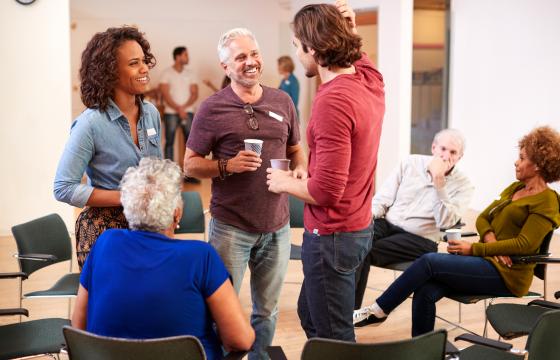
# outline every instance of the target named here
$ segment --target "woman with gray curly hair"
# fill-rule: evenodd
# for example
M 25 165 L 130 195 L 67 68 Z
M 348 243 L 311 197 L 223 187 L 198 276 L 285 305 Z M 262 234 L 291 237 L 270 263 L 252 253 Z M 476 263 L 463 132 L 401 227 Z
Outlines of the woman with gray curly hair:
M 98 238 L 82 270 L 78 295 L 72 319 L 72 326 L 105 336 L 140 339 L 185 335 L 195 335 L 204 346 L 208 359 L 222 359 L 221 344 L 228 350 L 249 350 L 254 340 L 254 332 L 242 311 L 225 266 L 216 252 L 210 245 L 202 241 L 173 239 L 174 231 L 182 216 L 183 206 L 181 196 L 182 174 L 178 166 L 169 160 L 145 158 L 140 161 L 139 166 L 129 168 L 123 177 L 120 187 L 122 204 L 130 229 L 109 229 Z M 213 330 L 215 321 L 219 335 Z

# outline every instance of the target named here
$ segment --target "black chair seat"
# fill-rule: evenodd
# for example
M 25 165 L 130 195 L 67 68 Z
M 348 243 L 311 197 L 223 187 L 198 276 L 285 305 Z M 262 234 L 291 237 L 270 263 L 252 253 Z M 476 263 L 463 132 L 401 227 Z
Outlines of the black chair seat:
M 412 265 L 413 261 L 409 261 L 411 262 L 404 262 L 389 264 L 382 267 L 383 268 L 396 271 L 404 271 L 409 267 Z
M 479 345 L 474 345 L 465 349 L 460 352 L 460 360 L 481 360 L 485 359 L 492 360 L 520 360 L 525 358 L 520 355 L 516 355 L 512 353 L 492 348 Z
M 486 313 L 489 321 L 496 332 L 504 339 L 511 339 L 529 334 L 536 324 L 540 316 L 551 309 L 538 306 L 529 306 L 518 304 L 509 304 L 504 303 L 489 306 Z
M 302 258 L 301 251 L 302 253 L 302 247 L 299 245 L 291 244 L 290 255 L 290 260 L 301 260 Z
M 78 290 L 80 274 L 78 273 L 71 273 L 67 274 L 57 281 L 51 288 L 47 290 L 37 291 L 31 292 L 24 295 L 25 298 L 36 297 L 45 297 L 60 296 L 65 297 L 72 296 L 76 296 Z
M 59 353 L 65 341 L 63 335 L 62 330 L 63 326 L 70 324 L 69 320 L 58 318 L 50 318 L 5 325 L 0 327 L 0 359 L 6 359 L 43 354 Z

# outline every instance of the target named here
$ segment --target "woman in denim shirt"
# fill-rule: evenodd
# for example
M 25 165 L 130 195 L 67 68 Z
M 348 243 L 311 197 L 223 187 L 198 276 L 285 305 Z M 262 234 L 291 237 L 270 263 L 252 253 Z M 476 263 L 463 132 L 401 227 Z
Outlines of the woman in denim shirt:
M 76 222 L 76 242 L 78 262 L 81 269 L 90 250 L 98 236 L 107 228 L 127 228 L 128 224 L 122 212 L 119 183 L 127 168 L 138 165 L 141 157 L 162 157 L 160 145 L 160 116 L 158 110 L 150 103 L 143 100 L 143 95 L 148 89 L 149 71 L 155 64 L 155 59 L 151 52 L 149 43 L 136 28 L 124 26 L 119 28 L 110 28 L 103 32 L 95 34 L 82 54 L 82 62 L 80 70 L 81 86 L 81 98 L 87 109 L 72 123 L 70 136 L 58 165 L 54 183 L 54 194 L 56 199 L 78 207 L 84 207 Z M 85 171 L 88 183 L 80 183 Z

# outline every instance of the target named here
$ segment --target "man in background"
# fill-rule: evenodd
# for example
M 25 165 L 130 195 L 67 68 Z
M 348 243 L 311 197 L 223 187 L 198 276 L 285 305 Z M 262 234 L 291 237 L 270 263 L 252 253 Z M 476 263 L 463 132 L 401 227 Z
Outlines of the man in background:
M 438 244 L 441 240 L 440 228 L 451 228 L 458 223 L 466 210 L 473 194 L 474 188 L 469 179 L 455 166 L 464 154 L 465 140 L 461 133 L 454 129 L 444 129 L 435 135 L 432 145 L 432 156 L 424 155 L 409 155 L 384 183 L 373 199 L 372 210 L 374 222 L 374 235 L 371 250 L 356 273 L 355 309 L 359 309 L 363 299 L 371 266 L 385 266 L 395 263 L 412 261 L 426 253 L 438 251 Z M 368 326 L 367 317 L 363 317 L 361 310 L 356 310 L 354 318 L 355 327 Z
M 174 64 L 163 71 L 160 82 L 160 87 L 164 100 L 165 105 L 164 112 L 165 138 L 165 146 L 164 155 L 166 159 L 174 160 L 174 147 L 176 130 L 179 125 L 181 128 L 186 142 L 188 139 L 194 114 L 194 104 L 198 98 L 198 86 L 194 76 L 190 70 L 185 67 L 189 62 L 189 54 L 187 48 L 183 46 L 178 46 L 173 51 Z M 199 183 L 199 180 L 186 177 L 185 180 L 192 183 Z

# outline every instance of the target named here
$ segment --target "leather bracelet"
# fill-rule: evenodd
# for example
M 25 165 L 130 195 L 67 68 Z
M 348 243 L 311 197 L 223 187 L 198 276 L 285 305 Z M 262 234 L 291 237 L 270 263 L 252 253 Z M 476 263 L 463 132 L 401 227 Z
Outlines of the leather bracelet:
M 226 176 L 232 175 L 227 172 L 227 167 L 228 159 L 218 159 L 218 163 L 219 177 L 221 180 L 225 180 Z

